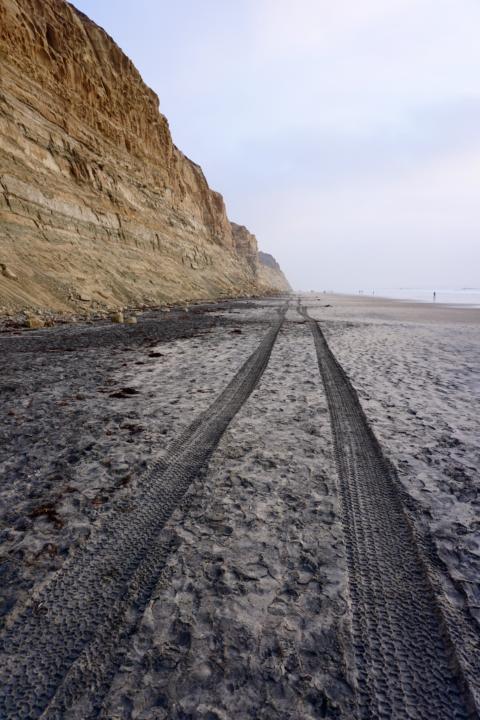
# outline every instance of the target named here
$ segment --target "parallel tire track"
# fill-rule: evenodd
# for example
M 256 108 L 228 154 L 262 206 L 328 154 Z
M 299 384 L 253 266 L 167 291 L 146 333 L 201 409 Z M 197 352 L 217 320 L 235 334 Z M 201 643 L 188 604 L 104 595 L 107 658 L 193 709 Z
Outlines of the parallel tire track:
M 305 310 L 300 310 L 309 323 L 314 338 L 319 365 L 329 405 L 339 479 L 352 608 L 353 647 L 357 680 L 357 713 L 359 720 L 448 720 L 478 717 L 470 691 L 465 681 L 412 530 L 404 511 L 394 469 L 384 456 L 363 412 L 356 393 L 344 371 L 332 353 L 318 325 Z
M 82 718 L 98 715 L 104 694 L 121 652 L 122 640 L 131 633 L 155 586 L 171 547 L 170 538 L 161 530 L 193 480 L 206 464 L 229 423 L 255 388 L 267 364 L 284 316 L 283 310 L 254 353 L 250 356 L 215 402 L 173 443 L 167 456 L 150 468 L 144 479 L 133 510 L 126 515 L 120 510 L 113 514 L 105 531 L 95 537 L 69 560 L 7 629 L 2 640 L 2 674 L 0 695 L 0 719 L 62 718 L 74 703 L 83 703 Z

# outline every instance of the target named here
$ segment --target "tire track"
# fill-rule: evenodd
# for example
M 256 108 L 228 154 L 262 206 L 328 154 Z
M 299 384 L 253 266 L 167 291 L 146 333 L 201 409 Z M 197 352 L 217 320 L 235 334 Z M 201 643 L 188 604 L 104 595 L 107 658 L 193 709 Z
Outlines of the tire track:
M 356 393 L 343 369 L 332 353 L 318 325 L 303 308 L 298 308 L 311 327 L 329 406 L 339 480 L 352 606 L 352 629 L 357 685 L 357 713 L 359 720 L 440 720 L 478 718 L 472 694 L 467 684 L 411 527 L 405 514 L 394 468 L 384 456 L 363 412 Z
M 2 655 L 3 676 L 0 697 L 0 718 L 5 719 L 62 718 L 74 703 L 80 703 L 82 719 L 99 714 L 104 693 L 113 671 L 121 656 L 123 641 L 130 635 L 154 588 L 172 546 L 172 540 L 162 529 L 194 478 L 205 466 L 229 423 L 249 396 L 262 376 L 284 317 L 283 309 L 255 352 L 246 361 L 226 388 L 205 413 L 195 420 L 171 447 L 165 458 L 154 464 L 146 474 L 134 507 L 125 515 L 126 508 L 119 507 L 111 516 L 105 531 L 97 535 L 74 555 L 35 596 L 18 617 L 13 619 L 3 636 Z

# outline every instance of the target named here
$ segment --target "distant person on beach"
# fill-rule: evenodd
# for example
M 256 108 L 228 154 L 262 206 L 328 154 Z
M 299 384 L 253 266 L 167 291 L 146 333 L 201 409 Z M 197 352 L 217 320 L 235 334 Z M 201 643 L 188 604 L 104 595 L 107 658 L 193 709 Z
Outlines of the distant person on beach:
M 434 291 L 433 294 L 433 302 L 437 301 L 436 300 L 436 291 Z

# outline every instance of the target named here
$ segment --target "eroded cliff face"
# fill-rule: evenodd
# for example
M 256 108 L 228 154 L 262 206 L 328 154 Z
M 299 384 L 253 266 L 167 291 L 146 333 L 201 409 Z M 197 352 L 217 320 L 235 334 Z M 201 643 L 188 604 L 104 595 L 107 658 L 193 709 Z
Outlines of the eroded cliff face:
M 244 226 L 239 225 L 235 223 L 231 223 L 232 234 L 234 247 L 237 253 L 241 256 L 245 258 L 254 273 L 257 274 L 259 259 L 259 252 L 256 237 Z
M 0 61 L 2 66 L 0 92 L 0 307 L 13 310 L 26 305 L 57 309 L 86 308 L 254 294 L 280 290 L 272 276 L 266 281 L 260 270 L 255 237 L 242 227 L 229 223 L 222 196 L 210 189 L 201 169 L 174 146 L 166 119 L 159 111 L 158 97 L 145 85 L 135 67 L 106 33 L 64 0 L 0 0 Z
M 263 287 L 274 287 L 280 292 L 291 292 L 292 289 L 279 264 L 272 255 L 258 250 L 258 272 L 259 284 Z

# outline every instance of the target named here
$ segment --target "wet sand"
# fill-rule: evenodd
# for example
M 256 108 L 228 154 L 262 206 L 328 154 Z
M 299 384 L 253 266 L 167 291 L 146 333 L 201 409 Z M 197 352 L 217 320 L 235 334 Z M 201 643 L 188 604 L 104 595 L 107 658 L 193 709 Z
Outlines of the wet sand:
M 351 638 L 352 611 L 337 476 L 328 406 L 308 323 L 292 301 L 264 374 L 224 433 L 207 466 L 196 478 L 163 529 L 172 546 L 153 590 L 124 644 L 122 661 L 116 663 L 104 692 L 104 718 L 355 718 L 356 671 Z M 264 337 L 282 301 L 272 299 L 198 309 L 197 314 L 147 315 L 136 326 L 119 328 L 107 324 L 39 331 L 0 338 L 3 368 L 2 446 L 0 452 L 2 506 L 3 618 L 11 627 L 27 601 L 95 536 L 106 533 L 115 508 L 136 505 L 146 468 L 168 456 L 168 448 L 201 412 L 206 411 Z M 461 618 L 478 633 L 480 559 L 478 414 L 475 404 L 480 391 L 480 311 L 369 298 L 321 295 L 303 295 L 302 303 L 319 323 L 333 352 L 357 392 L 365 415 L 385 454 L 397 470 L 404 504 L 447 619 Z M 75 698 L 65 717 L 86 718 L 92 706 L 88 695 Z M 466 668 L 474 651 L 461 636 L 454 638 Z
M 479 623 L 480 536 L 478 522 L 480 503 L 480 422 L 478 414 L 480 391 L 480 310 L 431 304 L 421 304 L 375 299 L 368 300 L 336 295 L 334 307 L 328 309 L 311 311 L 314 317 L 323 319 L 322 325 L 331 348 L 357 390 L 365 413 L 384 450 L 398 469 L 400 478 L 411 501 L 416 524 L 428 527 L 439 556 L 468 600 L 471 613 Z

